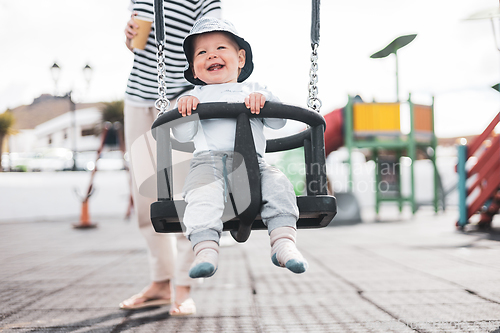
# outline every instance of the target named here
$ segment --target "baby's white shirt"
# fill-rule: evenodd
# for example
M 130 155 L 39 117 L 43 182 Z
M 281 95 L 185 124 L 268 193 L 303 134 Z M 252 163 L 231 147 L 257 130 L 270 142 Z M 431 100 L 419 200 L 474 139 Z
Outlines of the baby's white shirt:
M 193 140 L 195 147 L 195 153 L 206 151 L 232 151 L 234 147 L 236 123 L 236 119 L 230 118 L 216 118 L 182 123 L 173 127 L 173 135 L 180 142 L 187 142 Z M 191 95 L 197 97 L 200 103 L 216 102 L 239 103 L 244 103 L 245 98 L 252 93 L 257 92 L 265 96 L 267 102 L 279 102 L 279 99 L 275 96 L 264 86 L 257 83 L 244 82 L 242 83 L 231 83 L 197 86 L 194 89 L 183 96 Z M 263 129 L 264 125 L 273 129 L 278 129 L 283 127 L 286 123 L 286 119 L 276 118 L 251 118 L 250 123 L 254 140 L 256 151 L 260 156 L 264 156 L 266 145 L 266 140 Z

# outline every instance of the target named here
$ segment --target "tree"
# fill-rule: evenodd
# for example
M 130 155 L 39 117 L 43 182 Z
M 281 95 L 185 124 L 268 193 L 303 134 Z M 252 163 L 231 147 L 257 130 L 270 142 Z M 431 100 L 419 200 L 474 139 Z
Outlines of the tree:
M 117 121 L 123 124 L 124 118 L 123 110 L 124 108 L 124 101 L 122 100 L 117 100 L 119 101 L 105 102 L 101 108 L 103 122 L 109 121 L 109 122 L 113 123 Z
M 6 110 L 4 113 L 0 114 L 0 165 L 1 166 L 3 142 L 5 137 L 7 134 L 11 134 L 13 131 L 14 117 L 10 110 Z M 0 167 L 0 173 L 3 169 Z

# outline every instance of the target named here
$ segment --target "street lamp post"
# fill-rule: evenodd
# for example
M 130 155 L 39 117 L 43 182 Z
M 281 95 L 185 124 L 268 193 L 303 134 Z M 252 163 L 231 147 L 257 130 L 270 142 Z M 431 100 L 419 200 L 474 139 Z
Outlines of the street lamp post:
M 72 171 L 76 171 L 77 169 L 76 161 L 77 151 L 77 137 L 76 116 L 76 105 L 73 100 L 72 97 L 72 91 L 70 90 L 67 94 L 70 105 L 71 117 L 72 126 L 73 130 L 72 143 L 72 149 L 73 153 L 72 156 L 73 160 L 73 164 Z
M 72 141 L 72 153 L 73 163 L 72 172 L 77 170 L 76 160 L 77 150 L 77 137 L 76 114 L 76 105 L 72 98 L 72 90 L 68 91 L 62 98 L 68 98 L 70 106 L 71 118 L 71 126 L 73 130 Z M 55 86 L 55 95 L 57 95 L 57 84 L 60 74 L 61 68 L 55 61 L 54 64 L 50 67 Z M 92 69 L 89 64 L 87 64 L 83 69 L 84 76 L 88 86 L 89 85 L 92 73 Z
M 57 85 L 59 78 L 60 73 L 60 69 L 59 65 L 55 62 L 54 63 L 51 67 L 51 71 L 52 77 L 54 81 L 54 96 L 57 96 L 58 92 Z

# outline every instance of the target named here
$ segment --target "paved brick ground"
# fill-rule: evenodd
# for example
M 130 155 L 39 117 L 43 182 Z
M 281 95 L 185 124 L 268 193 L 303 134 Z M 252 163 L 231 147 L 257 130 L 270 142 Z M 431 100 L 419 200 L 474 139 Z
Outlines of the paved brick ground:
M 421 210 L 414 219 L 376 223 L 367 222 L 351 226 L 331 227 L 320 230 L 300 230 L 299 246 L 310 262 L 310 268 L 305 274 L 297 275 L 273 266 L 269 258 L 268 238 L 266 232 L 254 232 L 247 243 L 221 248 L 219 271 L 196 287 L 193 295 L 199 310 L 195 316 L 184 318 L 170 318 L 166 307 L 146 311 L 121 311 L 116 306 L 123 298 L 136 292 L 149 282 L 145 247 L 134 224 L 120 219 L 101 220 L 97 229 L 75 231 L 66 220 L 31 222 L 0 223 L 0 331 L 11 332 L 494 332 L 500 332 L 500 243 L 490 234 L 456 232 L 453 227 L 454 212 L 435 216 L 430 212 Z
M 269 241 L 266 232 L 254 232 L 246 243 L 221 248 L 219 271 L 194 288 L 193 296 L 198 308 L 197 315 L 181 318 L 171 318 L 166 307 L 143 311 L 124 311 L 117 308 L 119 302 L 143 288 L 149 281 L 145 246 L 134 223 L 118 218 L 94 216 L 99 227 L 89 230 L 71 229 L 71 218 L 9 220 L 0 218 L 0 332 L 11 332 L 270 332 L 500 332 L 500 233 L 458 232 L 454 227 L 457 213 L 452 207 L 444 214 L 435 215 L 424 208 L 413 218 L 383 209 L 381 222 L 374 222 L 368 217 L 360 224 L 299 231 L 298 244 L 311 265 L 305 274 L 296 275 L 273 265 L 269 257 Z

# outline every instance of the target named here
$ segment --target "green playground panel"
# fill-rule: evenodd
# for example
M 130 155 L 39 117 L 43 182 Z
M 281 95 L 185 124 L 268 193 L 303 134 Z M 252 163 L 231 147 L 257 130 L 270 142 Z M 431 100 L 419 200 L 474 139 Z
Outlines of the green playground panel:
M 434 194 L 433 205 L 436 212 L 438 211 L 438 173 L 435 156 L 437 141 L 434 130 L 434 97 L 431 105 L 420 105 L 412 103 L 410 94 L 408 101 L 410 108 L 410 131 L 407 135 L 401 132 L 401 103 L 355 103 L 353 98 L 349 96 L 345 114 L 345 145 L 348 150 L 349 180 L 350 191 L 353 191 L 353 173 L 351 159 L 353 149 L 370 149 L 377 167 L 375 174 L 375 203 L 376 213 L 379 213 L 381 202 L 396 202 L 401 212 L 404 203 L 409 203 L 414 214 L 418 208 L 415 198 L 415 182 L 414 163 L 417 159 L 417 151 L 421 151 L 425 157 L 431 160 L 434 171 L 434 182 L 433 186 Z M 411 158 L 410 173 L 410 195 L 402 196 L 400 159 L 404 156 Z M 432 148 L 432 154 L 427 154 L 427 148 Z M 384 167 L 391 172 L 382 172 Z

